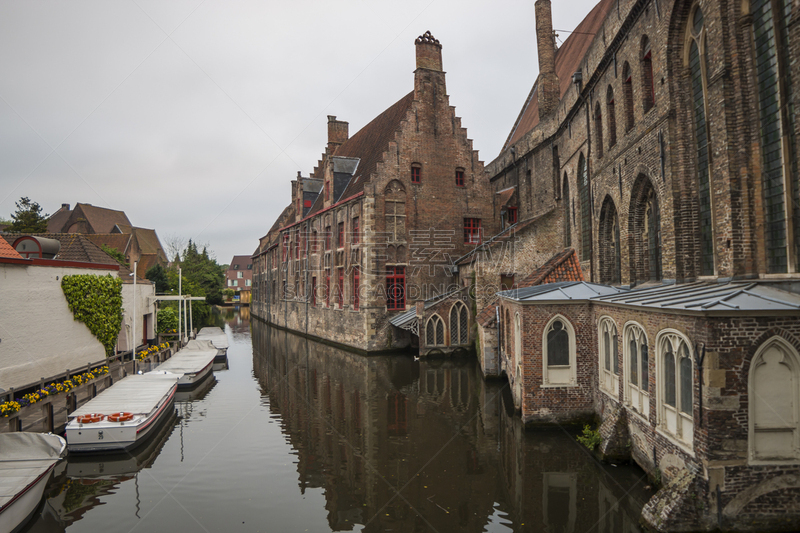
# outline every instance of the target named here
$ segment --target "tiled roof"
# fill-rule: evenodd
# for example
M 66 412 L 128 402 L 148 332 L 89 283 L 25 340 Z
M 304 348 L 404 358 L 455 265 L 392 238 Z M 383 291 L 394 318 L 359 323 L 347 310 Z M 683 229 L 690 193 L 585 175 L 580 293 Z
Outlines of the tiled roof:
M 513 187 L 500 191 L 496 193 L 498 200 L 499 205 L 501 208 L 506 206 L 513 196 L 516 190 L 515 187 Z
M 48 218 L 47 225 L 47 231 L 50 233 L 58 233 L 64 231 L 64 225 L 70 217 L 72 210 L 66 208 L 62 205 L 59 209 Z
M 252 260 L 251 256 L 242 255 L 238 255 L 233 257 L 229 266 L 228 270 L 234 270 L 234 265 L 239 265 L 240 268 L 237 270 L 243 270 L 243 271 L 247 269 L 247 265 L 252 265 Z
M 84 218 L 94 233 L 111 233 L 115 225 L 122 224 L 127 225 L 131 224 L 128 218 L 124 212 L 96 206 L 89 204 L 78 203 L 72 211 L 68 221 L 65 225 L 71 225 L 77 223 L 79 218 Z M 61 231 L 69 231 L 69 227 L 64 227 Z
M 6 258 L 21 259 L 21 256 L 12 246 L 6 239 L 0 239 L 0 258 Z
M 146 254 L 140 254 L 137 267 L 137 271 L 138 277 L 143 277 L 150 268 L 158 264 L 158 258 L 157 254 L 153 253 L 148 253 Z
M 336 149 L 335 156 L 361 159 L 355 175 L 340 198 L 350 198 L 363 190 L 364 184 L 370 180 L 370 176 L 375 172 L 378 163 L 382 161 L 384 154 L 411 106 L 414 94 L 412 91 L 382 113 Z M 309 212 L 309 216 L 313 215 L 322 210 L 324 204 L 323 195 L 320 194 Z
M 476 321 L 483 327 L 492 327 L 496 322 L 496 310 L 498 304 L 494 303 L 484 308 L 477 316 Z
M 98 246 L 102 246 L 104 244 L 110 248 L 114 248 L 123 254 L 127 251 L 130 238 L 130 234 L 111 233 L 106 234 L 87 234 L 84 236 Z
M 600 0 L 592 10 L 575 29 L 558 49 L 555 56 L 555 67 L 560 85 L 560 96 L 562 99 L 572 83 L 572 76 L 578 69 L 596 34 L 601 27 L 614 3 L 614 0 Z M 503 147 L 503 151 L 515 143 L 531 130 L 538 125 L 540 119 L 538 106 L 537 87 L 535 83 Z M 560 5 L 566 5 L 563 1 Z
M 519 283 L 518 288 L 530 287 L 537 285 L 559 282 L 576 281 L 584 281 L 583 274 L 575 252 L 573 248 L 568 248 L 555 255 L 533 273 Z
M 55 259 L 59 260 L 118 265 L 117 261 L 107 254 L 98 246 L 81 234 L 43 234 L 42 237 L 53 238 L 59 240 L 61 244 L 61 248 Z
M 458 265 L 469 263 L 477 252 L 484 252 L 509 241 L 519 233 L 528 228 L 543 217 L 548 215 L 551 211 L 533 218 L 526 219 L 506 228 L 506 229 L 485 241 L 463 256 L 453 262 Z

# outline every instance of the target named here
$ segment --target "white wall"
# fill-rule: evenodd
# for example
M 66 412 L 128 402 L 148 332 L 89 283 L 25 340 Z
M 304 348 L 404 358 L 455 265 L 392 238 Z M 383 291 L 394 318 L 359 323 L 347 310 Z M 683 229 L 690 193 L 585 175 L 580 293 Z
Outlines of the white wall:
M 136 302 L 136 335 L 134 339 L 131 334 L 133 323 L 134 291 L 132 283 L 125 282 L 122 289 L 123 301 L 123 322 L 118 343 L 118 351 L 128 351 L 132 349 L 132 344 L 129 340 L 136 340 L 137 346 L 141 344 L 144 318 L 148 314 L 148 324 L 147 339 L 155 338 L 155 326 L 156 314 L 155 305 L 151 297 L 155 296 L 155 285 L 151 283 L 141 283 L 137 281 L 135 298 Z
M 75 370 L 89 363 L 95 364 L 105 360 L 105 349 L 84 323 L 75 320 L 61 288 L 61 281 L 65 275 L 88 274 L 117 276 L 117 272 L 92 269 L 11 264 L 0 263 L 0 388 L 7 390 L 12 387 L 19 388 L 38 382 L 42 377 L 48 378 L 64 372 L 68 369 Z

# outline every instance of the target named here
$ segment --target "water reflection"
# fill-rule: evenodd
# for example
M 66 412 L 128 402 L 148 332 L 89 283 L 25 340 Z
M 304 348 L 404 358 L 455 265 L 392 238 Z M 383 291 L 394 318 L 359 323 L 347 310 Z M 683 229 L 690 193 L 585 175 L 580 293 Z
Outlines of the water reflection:
M 253 370 L 262 390 L 263 403 L 279 418 L 284 433 L 297 454 L 296 464 L 300 494 L 312 488 L 323 488 L 328 524 L 332 531 L 349 531 L 360 525 L 363 531 L 549 531 L 553 532 L 636 531 L 639 513 L 649 495 L 643 488 L 642 472 L 635 468 L 602 468 L 565 431 L 524 432 L 519 420 L 506 409 L 513 402 L 502 385 L 483 382 L 475 363 L 459 360 L 414 361 L 411 357 L 362 357 L 253 322 Z

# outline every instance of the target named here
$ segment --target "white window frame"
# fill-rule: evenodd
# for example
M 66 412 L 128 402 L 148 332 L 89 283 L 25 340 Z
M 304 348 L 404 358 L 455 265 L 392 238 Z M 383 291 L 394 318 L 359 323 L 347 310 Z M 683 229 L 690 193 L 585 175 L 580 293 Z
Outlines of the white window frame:
M 600 390 L 617 400 L 619 396 L 618 330 L 615 322 L 610 316 L 602 316 L 598 323 L 598 340 L 599 368 L 598 373 Z M 609 350 L 611 353 L 607 354 L 604 339 L 607 332 L 610 334 Z M 606 356 L 609 357 L 610 368 L 606 370 L 605 365 Z M 614 372 L 615 358 L 617 366 L 617 373 Z
M 425 338 L 426 346 L 438 347 L 442 346 L 446 346 L 447 336 L 447 332 L 444 327 L 444 321 L 438 313 L 434 313 L 426 322 L 425 333 Z M 434 341 L 438 340 L 437 339 L 436 326 L 441 323 L 443 331 L 442 343 L 429 344 L 427 343 L 428 337 L 428 328 L 434 327 L 433 334 Z
M 649 385 L 650 371 L 650 361 L 652 357 L 652 353 L 644 327 L 639 322 L 631 321 L 626 323 L 623 329 L 623 368 L 624 400 L 628 406 L 648 421 L 650 413 L 650 389 Z M 644 390 L 641 385 L 642 381 L 642 363 L 641 358 L 642 352 L 641 347 L 644 343 L 648 348 L 648 390 Z M 631 381 L 630 361 L 631 357 L 630 341 L 635 341 L 638 349 L 637 354 L 637 384 Z
M 560 313 L 551 318 L 543 330 L 542 339 L 542 352 L 543 380 L 542 387 L 546 388 L 551 387 L 577 387 L 576 352 L 576 339 L 574 327 L 570 321 Z M 562 322 L 568 335 L 569 343 L 569 365 L 548 366 L 548 345 L 547 340 L 548 334 L 554 324 L 557 320 Z
M 695 375 L 694 362 L 692 358 L 692 346 L 687 337 L 675 329 L 664 329 L 658 333 L 656 340 L 657 353 L 656 358 L 657 412 L 657 430 L 669 439 L 679 445 L 684 447 L 692 454 L 693 447 L 694 421 L 693 417 L 695 400 L 693 392 Z M 688 349 L 688 358 L 691 364 L 692 386 L 692 415 L 690 416 L 681 411 L 681 390 L 680 363 L 683 358 L 682 347 L 684 343 Z M 665 405 L 665 378 L 664 359 L 667 343 L 672 347 L 672 351 L 675 358 L 675 407 Z
M 752 359 L 748 375 L 748 463 L 761 465 L 768 464 L 797 464 L 800 460 L 800 355 L 790 343 L 780 336 L 774 336 L 761 344 Z M 793 414 L 793 420 L 787 422 L 787 426 L 780 428 L 760 428 L 759 433 L 769 433 L 777 430 L 784 430 L 794 425 L 793 436 L 793 449 L 795 454 L 793 458 L 770 458 L 766 459 L 757 457 L 755 447 L 756 441 L 755 396 L 757 392 L 755 388 L 755 370 L 763 364 L 762 356 L 774 346 L 782 353 L 784 358 L 781 364 L 788 359 L 789 364 L 787 370 L 792 373 L 794 389 L 791 393 L 794 405 Z

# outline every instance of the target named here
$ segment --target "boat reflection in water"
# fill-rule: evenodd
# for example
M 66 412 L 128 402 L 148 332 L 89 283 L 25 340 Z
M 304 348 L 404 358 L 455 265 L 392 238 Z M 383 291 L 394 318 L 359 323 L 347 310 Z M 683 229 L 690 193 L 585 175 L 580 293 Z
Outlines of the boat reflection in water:
M 415 361 L 409 356 L 362 356 L 327 346 L 253 321 L 253 364 L 264 402 L 281 421 L 283 432 L 297 453 L 298 490 L 323 489 L 329 529 L 346 532 L 361 524 L 363 531 L 488 531 L 635 532 L 642 507 L 650 496 L 642 471 L 634 467 L 614 468 L 598 464 L 574 438 L 574 434 L 561 429 L 525 432 L 519 419 L 506 407 L 514 405 L 502 382 L 485 382 L 473 360 L 444 359 Z
M 70 455 L 63 468 L 56 472 L 56 477 L 48 487 L 41 510 L 28 529 L 22 530 L 28 533 L 61 532 L 80 519 L 95 506 L 102 505 L 102 498 L 117 491 L 122 483 L 133 480 L 136 484 L 139 471 L 151 467 L 179 422 L 174 409 L 161 424 L 145 444 L 130 452 L 90 456 Z M 135 505 L 138 510 L 139 504 L 138 497 Z

